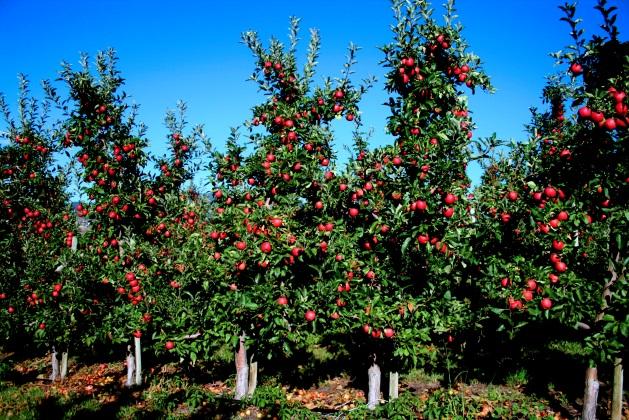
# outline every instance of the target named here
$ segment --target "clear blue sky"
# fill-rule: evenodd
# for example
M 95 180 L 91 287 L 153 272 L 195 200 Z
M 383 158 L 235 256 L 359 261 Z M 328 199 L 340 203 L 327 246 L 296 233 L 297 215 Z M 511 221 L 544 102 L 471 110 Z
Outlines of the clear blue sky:
M 314 2 L 276 0 L 260 1 L 166 1 L 128 0 L 88 1 L 0 0 L 0 58 L 0 90 L 6 94 L 11 104 L 15 104 L 18 72 L 23 72 L 31 79 L 35 94 L 40 79 L 55 79 L 61 60 L 77 64 L 80 52 L 94 53 L 112 46 L 118 51 L 120 68 L 126 81 L 125 91 L 141 106 L 139 118 L 149 126 L 148 136 L 156 153 L 162 152 L 166 132 L 162 122 L 166 109 L 173 109 L 179 99 L 187 101 L 189 109 L 188 120 L 192 123 L 203 123 L 214 145 L 221 148 L 231 127 L 239 125 L 250 116 L 250 108 L 262 100 L 255 84 L 246 80 L 253 70 L 251 53 L 240 41 L 241 32 L 252 29 L 258 31 L 263 42 L 274 36 L 286 41 L 289 16 L 302 17 L 302 54 L 306 49 L 309 28 L 319 28 L 322 40 L 318 77 L 339 75 L 349 41 L 361 47 L 355 69 L 357 78 L 375 74 L 379 81 L 362 101 L 363 121 L 374 130 L 372 145 L 382 145 L 392 140 L 383 132 L 388 109 L 381 104 L 385 101 L 383 71 L 378 64 L 382 57 L 378 48 L 390 40 L 391 9 L 388 0 L 338 1 L 322 0 Z M 559 1 L 547 0 L 513 1 L 461 1 L 456 7 L 472 52 L 480 56 L 497 90 L 495 95 L 477 94 L 469 100 L 477 127 L 475 136 L 487 136 L 494 132 L 503 139 L 523 139 L 523 125 L 529 121 L 529 107 L 537 105 L 546 76 L 558 70 L 547 53 L 561 49 L 570 42 L 568 25 L 560 21 Z M 586 35 L 598 32 L 599 14 L 593 8 L 594 0 L 580 1 L 578 15 L 583 18 Z M 626 0 L 610 1 L 620 8 L 618 23 L 622 39 L 626 39 L 628 14 Z M 351 143 L 351 134 L 339 129 L 337 146 Z M 435 2 L 439 16 L 441 2 Z

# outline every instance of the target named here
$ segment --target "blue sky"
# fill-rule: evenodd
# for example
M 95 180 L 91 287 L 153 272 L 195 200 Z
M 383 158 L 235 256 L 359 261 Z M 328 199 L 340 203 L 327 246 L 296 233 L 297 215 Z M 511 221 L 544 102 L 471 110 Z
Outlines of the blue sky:
M 245 81 L 254 69 L 251 53 L 239 40 L 244 30 L 257 30 L 263 42 L 274 36 L 285 41 L 290 16 L 301 17 L 301 53 L 306 49 L 309 28 L 319 28 L 322 42 L 318 78 L 339 75 L 350 41 L 361 47 L 355 69 L 356 80 L 374 74 L 379 80 L 362 102 L 363 120 L 368 128 L 373 128 L 372 145 L 381 145 L 393 140 L 383 132 L 388 111 L 382 104 L 385 100 L 383 71 L 378 64 L 383 55 L 377 48 L 390 40 L 391 9 L 388 0 L 338 1 L 322 0 L 314 2 L 276 0 L 260 1 L 180 1 L 174 2 L 135 0 L 84 1 L 0 0 L 0 53 L 3 63 L 0 67 L 0 90 L 15 105 L 18 72 L 26 73 L 32 82 L 34 93 L 39 95 L 38 82 L 43 79 L 55 79 L 61 60 L 77 64 L 80 52 L 91 53 L 111 47 L 117 49 L 121 73 L 126 80 L 125 90 L 140 107 L 140 119 L 148 125 L 152 147 L 159 155 L 165 142 L 164 113 L 181 99 L 188 103 L 188 122 L 203 124 L 214 145 L 220 149 L 232 128 L 250 117 L 250 108 L 262 100 L 254 83 Z M 470 108 L 477 126 L 475 136 L 488 136 L 495 132 L 503 139 L 524 139 L 523 125 L 529 121 L 529 107 L 537 105 L 546 76 L 558 70 L 548 54 L 570 43 L 568 25 L 560 21 L 559 3 L 552 0 L 510 1 L 487 0 L 483 1 L 459 1 L 457 7 L 471 51 L 480 56 L 497 92 L 493 95 L 478 93 L 470 98 Z M 579 2 L 578 12 L 587 35 L 597 31 L 601 20 L 592 0 Z M 627 17 L 625 0 L 610 1 L 620 8 L 618 23 L 622 39 L 626 39 Z M 339 128 L 337 146 L 351 145 L 351 133 Z M 435 2 L 437 14 L 441 14 L 440 2 Z

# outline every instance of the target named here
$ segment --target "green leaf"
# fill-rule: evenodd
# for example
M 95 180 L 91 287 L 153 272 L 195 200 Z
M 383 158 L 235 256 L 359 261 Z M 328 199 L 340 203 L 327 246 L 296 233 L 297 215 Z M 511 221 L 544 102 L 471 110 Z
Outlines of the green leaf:
M 401 249 L 402 254 L 405 254 L 408 247 L 412 239 L 413 238 L 409 237 L 403 242 Z

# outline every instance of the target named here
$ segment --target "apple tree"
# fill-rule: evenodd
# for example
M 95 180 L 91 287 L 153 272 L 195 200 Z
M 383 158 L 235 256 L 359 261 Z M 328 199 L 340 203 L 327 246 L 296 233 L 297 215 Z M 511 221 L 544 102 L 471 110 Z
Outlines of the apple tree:
M 207 322 L 217 338 L 236 347 L 237 382 L 236 399 L 246 394 L 248 362 L 245 348 L 252 345 L 257 355 L 265 355 L 269 358 L 288 355 L 317 337 L 315 326 L 327 311 L 322 305 L 333 292 L 324 285 L 326 266 L 337 263 L 333 248 L 323 244 L 321 225 L 326 233 L 342 232 L 343 227 L 336 226 L 331 212 L 338 182 L 333 166 L 335 156 L 331 124 L 335 119 L 358 120 L 357 102 L 366 89 L 366 85 L 354 86 L 349 77 L 356 49 L 350 46 L 349 58 L 341 78 L 324 80 L 323 86 L 316 86 L 313 81 L 319 48 L 319 35 L 313 30 L 303 71 L 298 69 L 296 56 L 298 19 L 292 18 L 290 30 L 290 46 L 286 46 L 274 39 L 268 48 L 264 47 L 254 32 L 243 33 L 243 40 L 253 53 L 256 66 L 252 77 L 265 97 L 265 102 L 253 108 L 253 117 L 248 123 L 250 144 L 240 144 L 238 131 L 233 132 L 224 152 L 216 151 L 211 166 L 214 182 L 210 237 L 212 242 L 210 253 L 216 263 L 214 276 L 221 281 L 222 292 L 209 297 Z M 344 273 L 333 282 L 345 282 Z
M 471 318 L 471 308 L 464 292 L 468 275 L 465 262 L 471 252 L 468 240 L 471 234 L 470 204 L 467 195 L 469 181 L 466 172 L 473 127 L 465 94 L 478 88 L 491 90 L 491 86 L 478 57 L 468 51 L 459 24 L 454 22 L 454 2 L 447 3 L 442 21 L 433 18 L 431 6 L 426 1 L 403 2 L 394 2 L 395 22 L 393 28 L 394 41 L 382 48 L 385 55 L 383 63 L 388 69 L 386 87 L 391 96 L 388 102 L 391 113 L 386 127 L 394 139 L 392 144 L 368 152 L 361 138 L 356 141 L 356 155 L 350 165 L 352 173 L 351 182 L 342 196 L 344 209 L 343 223 L 356 239 L 354 261 L 347 271 L 352 280 L 352 293 L 342 299 L 348 303 L 343 310 L 356 340 L 371 357 L 369 407 L 374 408 L 379 396 L 380 362 L 394 360 L 390 367 L 393 372 L 403 365 L 435 363 L 451 352 L 458 332 L 465 328 Z M 398 393 L 395 374 L 390 391 L 393 397 Z
M 575 6 L 568 4 L 562 6 L 575 44 L 554 55 L 567 71 L 551 79 L 542 94 L 550 109 L 543 113 L 534 110 L 530 142 L 516 145 L 508 156 L 489 163 L 479 192 L 479 220 L 483 237 L 484 296 L 502 300 L 504 309 L 494 310 L 509 327 L 520 327 L 533 320 L 553 319 L 567 328 L 579 328 L 583 345 L 591 365 L 587 373 L 583 418 L 593 418 L 596 413 L 596 397 L 598 390 L 596 363 L 610 361 L 622 354 L 627 336 L 626 290 L 627 156 L 627 107 L 624 93 L 627 88 L 627 44 L 619 41 L 615 21 L 614 9 L 602 1 L 596 6 L 603 16 L 605 36 L 595 36 L 587 42 L 575 16 Z

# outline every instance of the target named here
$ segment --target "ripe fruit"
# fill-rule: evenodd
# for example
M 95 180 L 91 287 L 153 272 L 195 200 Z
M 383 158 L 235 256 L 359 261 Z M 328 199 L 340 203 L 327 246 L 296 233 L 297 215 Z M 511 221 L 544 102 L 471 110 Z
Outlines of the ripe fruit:
M 504 277 L 506 278 L 501 279 L 501 283 L 502 287 L 507 287 L 509 286 L 511 282 L 509 278 L 508 277 Z
M 537 284 L 535 280 L 533 279 L 528 279 L 527 282 L 527 286 L 528 290 L 533 291 L 535 291 L 537 288 Z
M 307 310 L 305 314 L 305 318 L 308 322 L 312 322 L 316 317 L 316 315 L 314 311 L 312 310 Z
M 617 126 L 616 124 L 616 120 L 613 118 L 609 118 L 605 120 L 604 125 L 606 129 L 610 131 L 615 130 Z
M 350 208 L 348 212 L 350 217 L 357 217 L 359 213 L 359 210 L 356 208 Z
M 508 200 L 512 201 L 516 201 L 518 198 L 518 193 L 515 191 L 509 191 L 507 195 Z
M 533 293 L 529 290 L 525 290 L 522 292 L 522 296 L 525 301 L 531 301 L 533 298 Z
M 570 67 L 570 72 L 575 76 L 580 75 L 583 71 L 583 70 L 582 66 L 578 63 L 572 63 Z
M 564 242 L 554 239 L 552 243 L 553 248 L 558 251 L 559 251 L 563 250 L 565 245 Z
M 586 106 L 579 108 L 578 113 L 579 117 L 583 118 L 584 119 L 588 119 L 592 116 L 592 112 L 590 108 Z
M 171 341 L 167 341 L 165 344 L 166 351 L 167 350 L 171 350 L 175 347 L 175 343 Z
M 449 193 L 445 196 L 444 200 L 445 204 L 450 205 L 452 205 L 457 199 L 458 198 L 454 195 L 450 193 Z
M 552 303 L 551 299 L 547 298 L 543 298 L 540 303 L 540 307 L 544 310 L 548 310 L 552 307 Z
M 557 272 L 562 273 L 566 271 L 567 270 L 567 266 L 564 262 L 560 261 L 556 261 L 558 262 L 554 263 L 554 267 Z
M 394 330 L 392 328 L 386 327 L 388 328 L 384 328 L 384 336 L 387 338 L 392 338 L 394 335 Z
M 272 248 L 272 245 L 268 242 L 264 241 L 260 246 L 260 248 L 263 253 L 267 253 L 271 252 Z
M 454 214 L 454 208 L 450 207 L 443 210 L 443 215 L 447 218 L 451 218 Z
M 549 186 L 544 189 L 544 193 L 548 198 L 552 198 L 556 197 L 557 193 L 555 189 L 552 187 Z
M 509 304 L 509 309 L 511 310 L 522 309 L 523 306 L 521 301 L 519 300 L 515 300 L 511 298 L 510 297 Z

